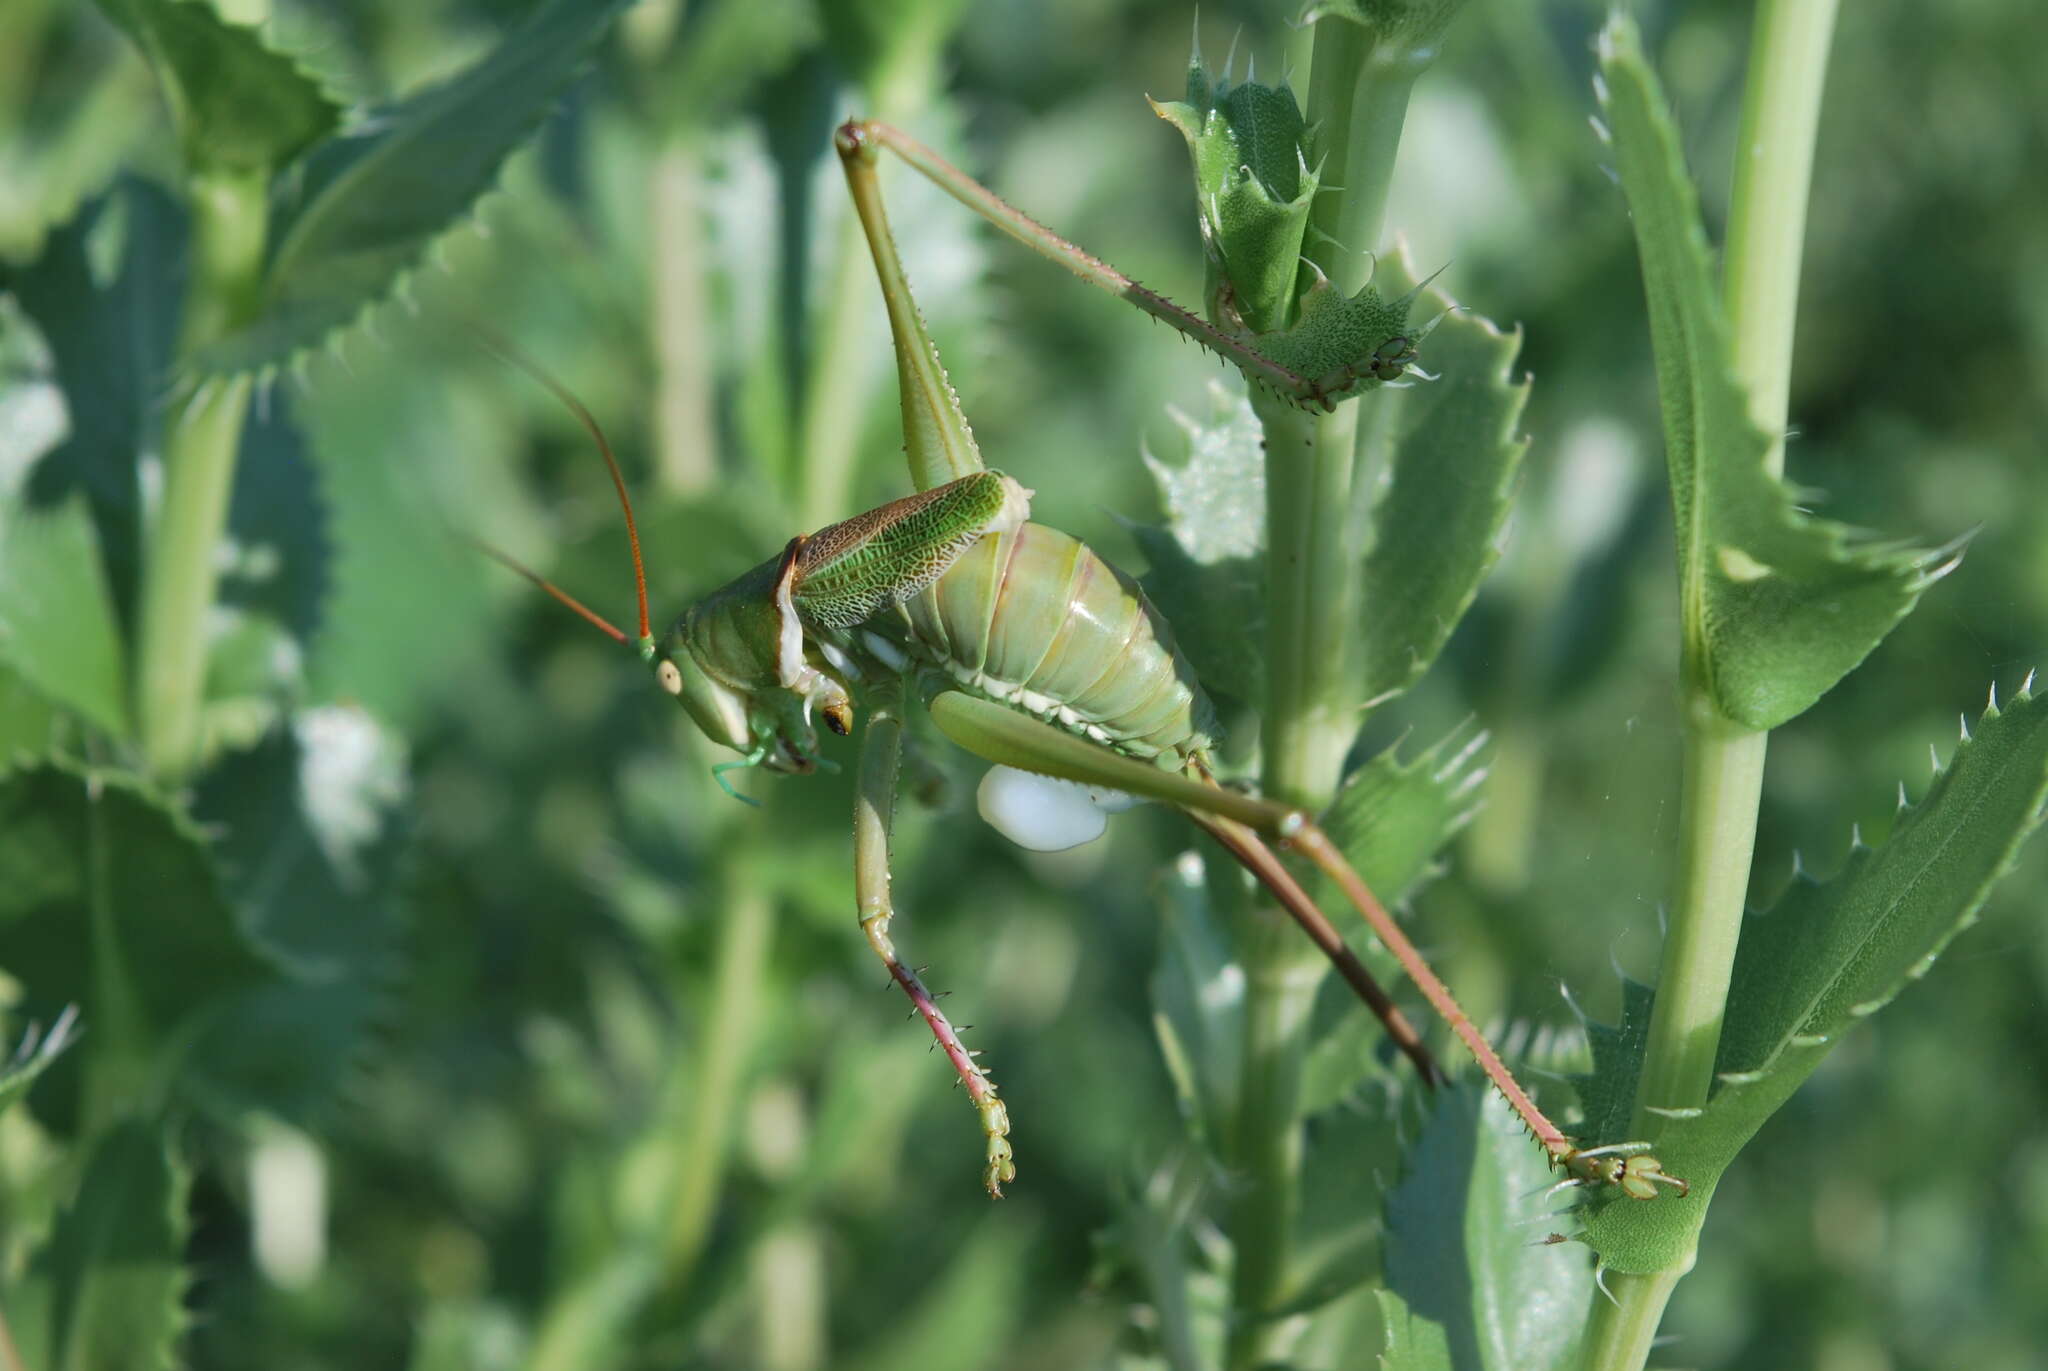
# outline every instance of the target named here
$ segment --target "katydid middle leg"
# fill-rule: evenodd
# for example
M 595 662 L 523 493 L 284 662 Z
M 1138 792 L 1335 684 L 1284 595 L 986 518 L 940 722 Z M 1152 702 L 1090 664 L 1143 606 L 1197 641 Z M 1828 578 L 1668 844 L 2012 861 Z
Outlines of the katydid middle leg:
M 988 1144 L 984 1183 L 992 1196 L 1000 1197 L 1002 1185 L 1015 1177 L 1013 1151 L 1008 1139 L 1008 1112 L 992 1080 L 967 1049 L 917 972 L 899 957 L 890 934 L 893 910 L 890 850 L 902 747 L 902 693 L 899 686 L 874 691 L 867 715 L 856 787 L 854 827 L 855 885 L 860 926 L 868 942 L 925 1023 L 958 1074 L 979 1117 Z

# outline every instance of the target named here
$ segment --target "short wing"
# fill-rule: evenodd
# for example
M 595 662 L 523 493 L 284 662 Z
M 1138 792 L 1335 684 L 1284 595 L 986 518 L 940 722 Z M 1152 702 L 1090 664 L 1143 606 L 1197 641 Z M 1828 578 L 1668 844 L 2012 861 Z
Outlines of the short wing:
M 862 623 L 886 607 L 917 595 L 944 574 L 970 546 L 986 534 L 1013 531 L 1027 519 L 1030 493 L 1001 472 L 983 471 L 893 502 L 816 532 L 798 548 L 789 597 L 803 619 L 822 627 L 844 629 Z

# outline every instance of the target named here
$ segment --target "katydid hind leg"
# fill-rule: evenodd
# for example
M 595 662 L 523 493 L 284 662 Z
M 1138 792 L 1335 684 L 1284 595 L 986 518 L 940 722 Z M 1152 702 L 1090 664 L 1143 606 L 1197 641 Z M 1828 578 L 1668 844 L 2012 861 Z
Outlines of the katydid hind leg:
M 1544 1114 L 1340 850 L 1306 812 L 1221 787 L 1204 776 L 1185 776 L 1122 756 L 1005 707 L 947 689 L 929 701 L 932 718 L 952 741 L 987 760 L 1090 784 L 1118 789 L 1177 806 L 1212 832 L 1233 824 L 1296 850 L 1329 878 L 1391 953 L 1557 1165 L 1586 1183 L 1618 1185 L 1630 1198 L 1652 1198 L 1661 1186 L 1686 1194 L 1685 1182 L 1663 1172 L 1659 1161 L 1645 1150 L 1623 1161 L 1581 1148 Z M 1338 961 L 1338 968 L 1369 1006 L 1373 1001 Z M 1304 921 L 1304 929 L 1320 943 L 1316 931 Z

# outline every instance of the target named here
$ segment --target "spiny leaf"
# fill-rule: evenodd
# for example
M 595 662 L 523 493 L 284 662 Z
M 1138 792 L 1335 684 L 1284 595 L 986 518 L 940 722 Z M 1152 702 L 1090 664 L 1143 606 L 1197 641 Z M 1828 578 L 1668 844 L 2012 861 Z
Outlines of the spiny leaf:
M 204 1071 L 194 1082 L 217 1112 L 231 1119 L 255 1107 L 304 1124 L 331 1100 L 364 1052 L 398 966 L 400 929 L 395 875 L 405 842 L 403 761 L 392 741 L 360 710 L 330 706 L 302 713 L 250 751 L 230 756 L 205 776 L 194 805 L 196 815 L 223 835 L 214 850 L 243 927 L 292 977 L 245 990 L 217 1010 L 192 1053 Z
M 1420 297 L 1443 317 L 1428 337 L 1424 362 L 1437 377 L 1377 397 L 1366 461 L 1389 472 L 1388 485 L 1372 511 L 1372 545 L 1365 561 L 1362 599 L 1363 698 L 1381 700 L 1412 684 L 1436 657 L 1476 595 L 1479 584 L 1498 556 L 1500 533 L 1512 500 L 1527 440 L 1515 433 L 1530 383 L 1510 379 L 1520 334 L 1502 332 L 1481 316 L 1460 310 L 1443 292 L 1432 290 Z M 1391 288 L 1407 289 L 1414 279 L 1404 248 L 1382 264 Z
M 1404 763 L 1398 756 L 1399 745 L 1390 746 L 1350 774 L 1323 819 L 1323 827 L 1361 877 L 1389 906 L 1400 903 L 1430 874 L 1433 858 L 1470 819 L 1476 808 L 1478 787 L 1487 773 L 1474 764 L 1488 737 L 1465 724 Z
M 1208 265 L 1208 296 L 1210 317 L 1220 320 L 1232 313 L 1252 330 L 1262 332 L 1285 325 L 1293 306 L 1311 205 L 1320 183 L 1307 161 L 1307 129 L 1291 88 L 1211 79 L 1198 54 L 1191 61 L 1185 102 L 1153 102 L 1153 110 L 1183 133 L 1191 155 Z
M 48 700 L 74 711 L 103 732 L 122 738 L 128 731 L 126 678 L 119 628 L 101 564 L 97 536 L 85 501 L 74 496 L 53 512 L 13 505 L 0 514 L 0 659 Z
M 1388 906 L 1398 908 L 1441 869 L 1435 858 L 1477 811 L 1477 789 L 1487 773 L 1477 763 L 1488 736 L 1464 724 L 1408 761 L 1401 761 L 1397 742 L 1351 772 L 1322 820 L 1323 827 L 1357 872 Z M 1337 994 L 1334 984 L 1327 987 L 1303 1076 L 1302 1107 L 1305 1115 L 1325 1110 L 1358 1090 L 1362 1081 L 1383 1076 L 1389 1048 L 1382 1026 L 1351 994 Z M 1395 962 L 1362 923 L 1353 922 L 1347 940 L 1376 975 L 1395 976 Z M 1326 907 L 1342 898 L 1320 877 L 1316 883 L 1317 901 Z
M 0 962 L 23 987 L 37 1013 L 79 1003 L 94 1034 L 93 1053 L 121 1052 L 166 1071 L 185 1043 L 182 1033 L 237 992 L 273 979 L 277 972 L 246 937 L 223 896 L 206 845 L 188 820 L 122 776 L 47 764 L 0 778 Z
M 1146 453 L 1143 459 L 1159 484 L 1168 517 L 1166 526 L 1133 526 L 1133 533 L 1150 565 L 1144 588 L 1173 628 L 1178 643 L 1206 687 L 1255 704 L 1265 678 L 1257 645 L 1263 642 L 1265 481 L 1261 426 L 1243 394 L 1213 381 L 1208 390 L 1211 411 L 1203 420 L 1169 411 L 1187 441 L 1185 457 L 1171 464 Z
M 1465 1371 L 1530 1371 L 1577 1366 L 1577 1342 L 1592 1284 L 1590 1266 L 1577 1248 L 1542 1243 L 1548 1200 L 1546 1163 L 1498 1094 L 1470 1081 L 1438 1091 L 1435 1111 L 1408 1153 L 1412 1169 L 1387 1197 L 1386 1282 L 1415 1316 L 1441 1327 L 1449 1353 L 1447 1364 Z
M 101 1137 L 88 1160 L 73 1205 L 59 1220 L 48 1246 L 38 1259 L 35 1277 L 47 1290 L 49 1323 L 39 1342 L 48 1359 L 38 1364 L 67 1371 L 160 1371 L 173 1366 L 186 1319 L 182 1302 L 188 1278 L 180 1262 L 190 1229 L 186 1202 L 191 1173 L 172 1156 L 161 1126 L 130 1119 Z
M 1161 951 L 1150 982 L 1154 1026 L 1168 1071 L 1191 1131 L 1220 1147 L 1235 1114 L 1240 1083 L 1245 985 L 1242 967 L 1233 960 L 1229 934 L 1215 905 L 1220 885 L 1200 858 L 1189 854 L 1163 877 L 1159 894 Z
M 1799 876 L 1770 912 L 1746 920 L 1734 967 L 1713 1095 L 1699 1114 L 1668 1120 L 1654 1141 L 1667 1171 L 1691 1181 L 1692 1197 L 1681 1203 L 1608 1202 L 1586 1212 L 1587 1234 L 1608 1265 L 1627 1273 L 1666 1269 L 1690 1250 L 1697 1223 L 1723 1171 L 1757 1130 L 1821 1061 L 1845 1029 L 1890 1001 L 1908 981 L 1923 975 L 1949 940 L 1972 922 L 1994 883 L 2009 869 L 2020 844 L 2039 822 L 2048 787 L 2048 697 L 2023 692 L 2004 710 L 1989 708 L 1920 804 L 1904 812 L 1882 848 L 1855 847 L 1841 873 L 1824 883 Z
M 0 278 L 42 334 L 61 399 L 68 432 L 34 466 L 27 491 L 30 504 L 54 506 L 75 490 L 90 500 L 109 587 L 121 621 L 129 623 L 139 592 L 142 509 L 137 454 L 153 445 L 178 318 L 182 273 L 188 255 L 189 225 L 184 209 L 159 187 L 138 177 L 124 177 L 48 235 L 39 259 L 21 268 L 0 270 Z
M 1391 1076 L 1388 1097 L 1345 1101 L 1311 1112 L 1309 1099 L 1302 1100 L 1308 1140 L 1301 1185 L 1301 1205 L 1289 1246 L 1286 1290 L 1271 1312 L 1274 1318 L 1313 1311 L 1381 1277 L 1384 1225 L 1377 1199 L 1401 1171 L 1404 1114 Z M 1378 1027 L 1362 1010 L 1358 1017 Z
M 552 0 L 469 71 L 369 119 L 348 135 L 328 140 L 309 155 L 295 197 L 281 209 L 274 231 L 276 250 L 266 267 L 258 304 L 244 325 L 202 350 L 193 362 L 200 370 L 236 372 L 275 366 L 320 344 L 390 297 L 433 241 L 458 223 L 493 185 L 506 158 L 530 136 L 606 30 L 625 0 Z
M 75 1006 L 67 1006 L 45 1032 L 34 1022 L 26 1029 L 11 1058 L 0 1066 L 0 1112 L 24 1095 L 35 1081 L 76 1039 L 77 1014 Z
M 157 73 L 183 144 L 189 168 L 263 171 L 284 165 L 337 126 L 341 107 L 287 56 L 270 48 L 256 29 L 228 23 L 204 0 L 98 0 L 100 8 L 138 44 Z
M 1770 442 L 1749 417 L 1744 390 L 1731 371 L 1731 345 L 1714 284 L 1695 191 L 1686 175 L 1678 136 L 1631 22 L 1617 16 L 1600 38 L 1603 103 L 1643 265 L 1679 540 L 1683 621 L 1688 665 L 1721 714 L 1749 729 L 1769 729 L 1799 715 L 1858 664 L 1954 560 L 1954 549 L 1924 549 L 1863 539 L 1846 526 L 1812 518 L 1797 508 L 1803 496 L 1765 469 Z
M 1612 1141 L 1625 1137 L 1631 1125 L 1643 1057 L 1647 1044 L 1654 991 L 1648 986 L 1624 976 L 1620 1022 L 1616 1025 L 1583 1020 L 1592 1059 L 1590 1071 L 1570 1078 L 1579 1097 L 1582 1114 L 1581 1136 L 1588 1140 Z

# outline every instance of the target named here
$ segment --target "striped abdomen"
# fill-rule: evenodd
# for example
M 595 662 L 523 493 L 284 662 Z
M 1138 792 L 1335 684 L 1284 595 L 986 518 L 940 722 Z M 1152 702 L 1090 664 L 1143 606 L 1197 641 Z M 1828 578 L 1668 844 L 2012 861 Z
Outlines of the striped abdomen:
M 1174 644 L 1171 630 L 1134 582 L 1069 534 L 1028 522 L 1013 533 L 990 534 L 975 544 L 934 583 L 909 600 L 880 612 L 868 626 L 963 687 L 1098 740 L 1118 751 L 1177 769 L 1210 746 L 1216 729 L 1212 706 Z

